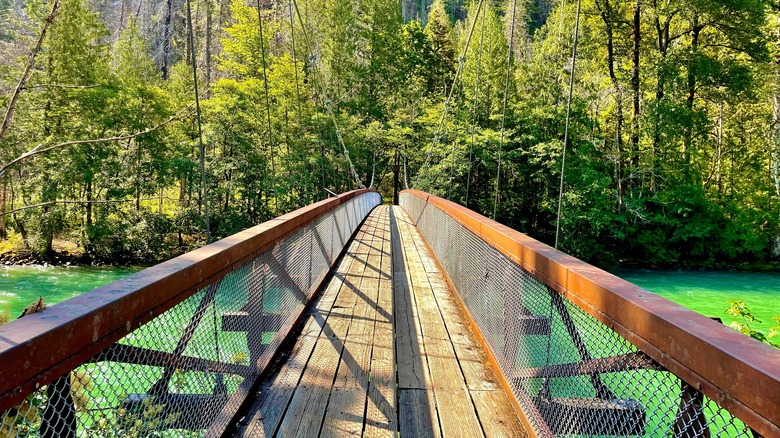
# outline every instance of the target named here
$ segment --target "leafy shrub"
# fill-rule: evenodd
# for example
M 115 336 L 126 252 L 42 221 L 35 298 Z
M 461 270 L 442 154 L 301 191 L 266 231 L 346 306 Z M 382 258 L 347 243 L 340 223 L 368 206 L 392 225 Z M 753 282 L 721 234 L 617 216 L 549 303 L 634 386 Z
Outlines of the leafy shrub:
M 766 332 L 752 328 L 750 324 L 754 322 L 759 323 L 763 322 L 753 315 L 743 300 L 737 300 L 733 301 L 729 301 L 730 307 L 724 312 L 738 319 L 729 324 L 730 327 L 759 341 L 774 347 L 780 349 L 780 339 L 774 340 L 774 338 L 780 337 L 780 316 L 774 316 L 773 319 L 777 325 Z

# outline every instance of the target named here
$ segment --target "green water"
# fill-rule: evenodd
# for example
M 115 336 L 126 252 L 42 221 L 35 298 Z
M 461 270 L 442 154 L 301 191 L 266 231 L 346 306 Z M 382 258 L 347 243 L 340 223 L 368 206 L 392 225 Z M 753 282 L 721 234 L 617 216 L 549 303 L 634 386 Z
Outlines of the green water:
M 112 267 L 108 268 L 88 267 L 54 267 L 32 266 L 17 267 L 0 267 L 0 311 L 7 310 L 12 318 L 17 318 L 24 308 L 41 296 L 45 298 L 46 304 L 51 305 L 66 300 L 103 285 L 125 277 L 140 270 L 142 268 Z
M 709 317 L 719 317 L 723 319 L 724 324 L 729 324 L 734 319 L 725 313 L 730 300 L 743 300 L 753 314 L 763 322 L 754 327 L 766 330 L 774 326 L 773 316 L 780 316 L 780 273 L 721 272 L 713 271 L 698 271 L 692 272 L 674 271 L 620 270 L 618 276 L 648 290 Z

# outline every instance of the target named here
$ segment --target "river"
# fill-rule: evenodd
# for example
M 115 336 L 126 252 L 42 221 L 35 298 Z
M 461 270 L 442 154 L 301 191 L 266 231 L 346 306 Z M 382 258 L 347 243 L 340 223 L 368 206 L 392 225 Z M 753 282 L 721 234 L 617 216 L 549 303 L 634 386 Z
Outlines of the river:
M 711 271 L 660 271 L 638 270 L 620 270 L 619 276 L 637 285 L 707 316 L 722 318 L 725 324 L 729 324 L 734 319 L 725 313 L 730 300 L 743 300 L 751 311 L 761 322 L 750 326 L 767 330 L 777 324 L 772 320 L 772 316 L 780 316 L 780 273 L 762 273 Z
M 7 310 L 12 320 L 20 315 L 24 308 L 43 295 L 48 306 L 76 296 L 100 286 L 122 278 L 140 270 L 142 268 L 122 267 L 80 267 L 6 266 L 0 268 L 0 313 Z
M 617 273 L 620 277 L 705 315 L 721 317 L 727 325 L 732 318 L 724 313 L 730 300 L 743 299 L 755 316 L 763 322 L 756 326 L 766 330 L 774 325 L 772 316 L 780 316 L 780 273 L 760 273 L 697 271 L 693 272 L 671 271 L 622 270 Z M 44 297 L 49 305 L 57 303 L 136 272 L 142 268 L 40 267 L 0 267 L 0 311 L 7 310 L 12 318 L 17 317 L 24 308 L 40 296 Z

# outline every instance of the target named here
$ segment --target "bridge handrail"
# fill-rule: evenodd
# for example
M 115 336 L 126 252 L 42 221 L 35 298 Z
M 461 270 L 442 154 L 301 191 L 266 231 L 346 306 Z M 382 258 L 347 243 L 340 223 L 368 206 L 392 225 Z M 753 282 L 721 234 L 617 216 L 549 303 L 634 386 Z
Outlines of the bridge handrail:
M 448 200 L 417 190 L 406 190 L 401 193 L 413 196 L 432 206 L 440 210 L 564 297 L 624 338 L 669 371 L 717 403 L 763 436 L 780 436 L 780 351 L 744 335 L 717 322 L 553 248 L 521 233 Z M 412 220 L 417 224 L 423 212 Z
M 353 191 L 309 205 L 132 275 L 25 317 L 0 326 L 0 413 L 20 403 L 28 395 L 73 370 L 136 329 L 180 303 L 207 285 L 213 283 L 299 229 L 360 195 L 375 191 L 364 189 Z

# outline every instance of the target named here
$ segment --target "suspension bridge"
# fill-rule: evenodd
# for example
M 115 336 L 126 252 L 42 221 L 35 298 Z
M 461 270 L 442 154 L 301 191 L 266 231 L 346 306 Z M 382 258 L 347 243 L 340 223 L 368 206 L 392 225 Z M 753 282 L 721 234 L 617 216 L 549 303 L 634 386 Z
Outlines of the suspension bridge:
M 703 316 L 675 304 L 446 199 L 415 189 L 440 137 L 478 20 L 474 19 L 431 146 L 412 188 L 396 154 L 394 205 L 383 205 L 372 176 L 366 189 L 352 163 L 315 62 L 311 69 L 317 94 L 334 128 L 357 189 L 312 204 L 85 294 L 0 327 L 0 436 L 58 437 L 95 436 L 403 436 L 515 436 L 780 437 L 780 352 Z M 562 195 L 578 31 L 575 23 L 560 188 Z M 505 85 L 493 218 L 499 205 L 500 176 L 508 89 Z M 310 60 L 317 58 L 294 0 L 289 11 L 299 19 Z M 200 123 L 196 63 L 193 57 L 196 109 Z M 506 77 L 508 85 L 513 50 L 510 37 Z M 188 26 L 192 43 L 192 28 L 188 2 Z M 208 205 L 204 206 L 208 241 Z M 479 94 L 479 67 L 475 95 Z
M 0 408 L 3 412 L 3 436 L 399 436 L 765 436 L 780 436 L 780 352 L 690 311 L 447 200 L 415 190 L 401 191 L 399 205 L 382 205 L 378 192 L 362 189 L 324 200 L 0 327 Z

